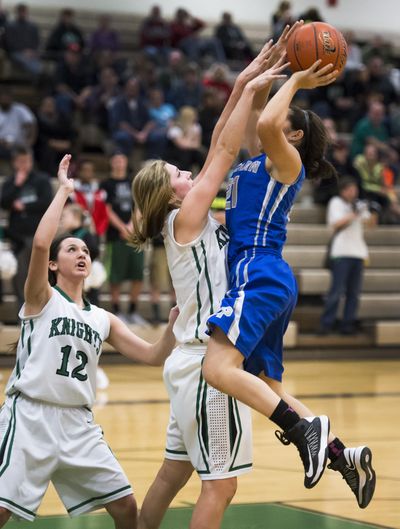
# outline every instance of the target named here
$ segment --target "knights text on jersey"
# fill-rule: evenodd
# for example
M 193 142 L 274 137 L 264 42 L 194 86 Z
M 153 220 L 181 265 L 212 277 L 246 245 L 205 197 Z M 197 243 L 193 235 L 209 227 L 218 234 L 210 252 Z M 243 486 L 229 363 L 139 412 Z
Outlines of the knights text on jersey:
M 20 311 L 21 325 L 21 334 L 17 345 L 16 365 L 6 387 L 6 392 L 9 396 L 16 392 L 21 392 L 29 398 L 64 406 L 92 406 L 95 400 L 96 380 L 96 370 L 103 342 L 109 336 L 110 322 L 107 313 L 101 308 L 88 304 L 82 309 L 75 303 L 58 287 L 53 287 L 51 298 L 38 315 L 24 317 L 24 305 Z
M 266 155 L 264 154 L 241 163 L 235 168 L 230 177 L 227 190 L 226 211 L 226 220 L 230 238 L 228 253 L 228 260 L 230 264 L 245 250 L 263 248 L 280 254 L 286 239 L 286 227 L 292 206 L 297 193 L 301 187 L 305 174 L 303 165 L 297 179 L 292 185 L 285 185 L 272 178 L 265 168 Z

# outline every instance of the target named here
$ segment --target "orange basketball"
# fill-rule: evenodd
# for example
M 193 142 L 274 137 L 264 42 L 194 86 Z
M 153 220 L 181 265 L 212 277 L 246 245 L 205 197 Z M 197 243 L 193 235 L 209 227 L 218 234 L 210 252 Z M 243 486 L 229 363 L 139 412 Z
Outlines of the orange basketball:
M 322 60 L 320 68 L 330 63 L 334 64 L 334 69 L 342 71 L 346 63 L 347 57 L 347 44 L 341 32 L 334 27 L 326 23 L 320 22 L 312 22 L 302 26 L 291 35 L 287 43 L 287 56 L 290 63 L 290 67 L 293 72 L 307 69 L 318 59 Z

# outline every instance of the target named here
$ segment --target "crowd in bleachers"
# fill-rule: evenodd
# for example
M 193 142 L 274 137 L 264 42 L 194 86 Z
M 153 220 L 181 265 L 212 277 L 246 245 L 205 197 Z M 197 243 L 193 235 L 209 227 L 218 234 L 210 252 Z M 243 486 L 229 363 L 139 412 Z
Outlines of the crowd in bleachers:
M 6 176 L 1 193 L 1 206 L 8 214 L 9 224 L 5 231 L 19 259 L 19 290 L 31 239 L 40 216 L 49 203 L 51 188 L 49 181 L 55 175 L 62 153 L 73 153 L 78 188 L 74 199 L 92 218 L 88 224 L 96 238 L 114 243 L 108 249 L 119 252 L 115 240 L 125 241 L 131 212 L 116 211 L 116 203 L 123 203 L 124 189 L 109 183 L 116 178 L 129 182 L 133 171 L 148 158 L 160 158 L 196 171 L 204 161 L 213 128 L 232 88 L 232 82 L 238 71 L 254 57 L 255 47 L 229 12 L 222 13 L 220 21 L 205 37 L 202 32 L 207 24 L 183 8 L 178 9 L 171 21 L 164 17 L 161 6 L 154 6 L 141 23 L 138 34 L 131 37 L 139 46 L 130 54 L 124 50 L 111 15 L 99 14 L 97 28 L 90 33 L 76 22 L 74 10 L 66 8 L 60 11 L 58 20 L 45 39 L 26 5 L 18 4 L 12 14 L 0 9 L 1 47 L 18 80 L 31 85 L 39 97 L 37 105 L 30 107 L 13 94 L 13 84 L 7 80 L 7 89 L 0 90 L 0 162 L 2 174 Z M 379 223 L 400 224 L 400 209 L 396 188 L 400 183 L 400 60 L 393 47 L 380 36 L 360 46 L 355 33 L 346 33 L 350 54 L 344 72 L 334 84 L 299 94 L 295 103 L 313 110 L 322 117 L 330 133 L 332 142 L 327 156 L 337 169 L 339 176 L 352 176 L 358 183 L 359 193 L 379 216 Z M 122 279 L 131 280 L 129 313 L 133 322 L 138 317 L 136 304 L 143 278 L 143 264 L 136 262 L 134 277 L 126 277 L 120 269 L 110 284 L 114 311 L 119 313 L 119 284 Z M 314 7 L 303 13 L 294 13 L 289 2 L 281 2 L 272 19 L 269 37 L 279 35 L 284 25 L 302 17 L 306 21 L 323 19 Z M 325 205 L 337 192 L 337 181 L 321 181 L 313 190 L 314 202 Z M 108 168 L 100 175 L 88 159 L 93 153 L 110 161 Z M 108 226 L 99 227 L 98 222 L 105 214 Z M 125 169 L 115 169 L 116 155 Z M 19 221 L 26 224 L 26 228 L 18 228 Z M 159 310 L 154 308 L 154 318 L 158 318 Z

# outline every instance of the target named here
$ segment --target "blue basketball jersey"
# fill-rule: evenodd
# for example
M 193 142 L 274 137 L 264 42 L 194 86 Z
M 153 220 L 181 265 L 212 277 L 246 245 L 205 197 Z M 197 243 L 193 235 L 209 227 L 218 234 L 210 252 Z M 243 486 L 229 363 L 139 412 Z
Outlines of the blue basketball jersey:
M 280 255 L 286 239 L 286 227 L 292 205 L 305 177 L 305 171 L 303 166 L 296 181 L 290 185 L 286 185 L 274 180 L 265 168 L 266 154 L 241 162 L 233 171 L 228 182 L 226 205 L 226 222 L 230 236 L 228 251 L 228 262 L 232 264 L 243 251 L 264 248 Z
M 282 259 L 281 251 L 286 239 L 286 227 L 290 210 L 305 177 L 305 171 L 303 165 L 297 179 L 293 184 L 287 185 L 277 182 L 265 169 L 266 155 L 262 155 L 239 164 L 231 175 L 227 192 L 226 211 L 227 224 L 230 237 L 228 248 L 229 280 L 229 289 L 221 302 L 220 309 L 209 318 L 208 324 L 211 331 L 216 326 L 220 328 L 231 342 L 244 356 L 244 370 L 257 375 L 263 372 L 272 379 L 281 381 L 283 369 L 283 337 L 288 325 L 297 300 L 297 284 L 290 266 Z

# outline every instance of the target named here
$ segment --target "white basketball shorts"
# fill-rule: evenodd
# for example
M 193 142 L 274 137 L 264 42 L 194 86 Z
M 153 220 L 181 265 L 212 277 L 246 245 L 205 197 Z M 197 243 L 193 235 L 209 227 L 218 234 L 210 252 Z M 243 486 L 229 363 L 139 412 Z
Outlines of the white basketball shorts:
M 132 489 L 121 467 L 104 440 L 101 428 L 93 422 L 92 412 L 85 408 L 66 408 L 29 399 L 20 394 L 16 394 L 7 398 L 0 412 L 0 505 L 12 512 L 15 517 L 33 521 L 50 480 L 53 484 L 70 516 L 78 515 L 101 507 L 110 502 L 132 494 Z
M 210 386 L 203 379 L 201 369 L 205 351 L 204 346 L 178 346 L 166 361 L 164 369 L 164 379 L 170 400 L 170 419 L 168 425 L 165 458 L 175 460 L 190 461 L 202 480 L 224 479 L 242 474 L 250 471 L 252 467 L 252 425 L 250 408 Z

